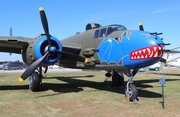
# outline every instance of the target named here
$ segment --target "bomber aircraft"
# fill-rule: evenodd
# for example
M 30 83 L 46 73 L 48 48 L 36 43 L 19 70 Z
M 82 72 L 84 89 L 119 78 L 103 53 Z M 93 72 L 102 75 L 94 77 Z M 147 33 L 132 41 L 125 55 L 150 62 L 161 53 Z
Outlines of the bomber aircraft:
M 115 24 L 106 26 L 102 26 L 96 23 L 90 23 L 86 25 L 85 32 L 81 33 L 77 33 L 65 39 L 59 40 L 53 36 L 49 34 L 49 30 L 46 15 L 44 10 L 41 6 L 39 9 L 43 28 L 44 28 L 45 34 L 41 34 L 35 38 L 30 38 L 18 36 L 0 36 L 0 52 L 4 52 L 22 54 L 22 58 L 24 62 L 28 67 L 24 72 L 19 79 L 21 83 L 29 77 L 30 81 L 29 88 L 30 86 L 30 90 L 35 91 L 39 90 L 39 88 L 42 82 L 42 67 L 46 68 L 45 73 L 49 65 L 57 64 L 60 66 L 68 68 L 85 69 L 105 70 L 108 73 L 104 74 L 108 77 L 112 77 L 112 84 L 115 86 L 121 86 L 124 81 L 124 73 L 128 78 L 125 90 L 125 95 L 129 97 L 133 101 L 137 100 L 138 91 L 136 87 L 133 83 L 133 77 L 135 76 L 139 69 L 153 64 L 162 59 L 162 56 L 165 50 L 164 49 L 165 44 L 162 39 L 159 35 L 163 33 L 161 33 L 144 31 L 142 23 L 139 24 L 139 30 L 129 30 L 124 26 Z

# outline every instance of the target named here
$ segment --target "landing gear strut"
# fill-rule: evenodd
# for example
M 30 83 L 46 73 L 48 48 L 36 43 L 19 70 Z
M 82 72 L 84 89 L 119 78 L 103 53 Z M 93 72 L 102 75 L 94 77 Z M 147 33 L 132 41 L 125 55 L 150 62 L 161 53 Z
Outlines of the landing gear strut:
M 30 83 L 29 83 L 29 90 L 31 90 L 31 91 L 39 91 L 40 88 L 42 84 L 42 67 L 39 67 L 39 69 L 38 72 L 33 72 L 32 75 L 29 78 Z M 38 72 L 39 72 L 39 73 Z
M 134 85 L 132 80 L 134 76 L 137 72 L 139 70 L 133 69 L 129 70 L 129 73 L 125 74 L 128 76 L 128 80 L 125 88 L 125 96 L 130 99 L 128 99 L 129 101 L 138 102 L 138 97 L 137 99 L 138 93 L 138 91 L 135 85 Z
M 138 71 L 138 69 L 129 69 L 131 70 L 127 70 L 129 71 L 124 73 L 127 77 L 128 75 L 128 79 L 125 89 L 125 95 L 128 99 L 129 101 L 138 102 L 138 97 L 137 99 L 138 93 L 138 91 L 136 87 L 133 83 L 133 80 L 132 80 L 135 75 Z M 122 86 L 124 82 L 124 77 L 122 72 L 117 70 L 112 70 L 114 71 L 109 71 L 104 75 L 107 77 L 111 77 L 112 75 L 112 86 Z

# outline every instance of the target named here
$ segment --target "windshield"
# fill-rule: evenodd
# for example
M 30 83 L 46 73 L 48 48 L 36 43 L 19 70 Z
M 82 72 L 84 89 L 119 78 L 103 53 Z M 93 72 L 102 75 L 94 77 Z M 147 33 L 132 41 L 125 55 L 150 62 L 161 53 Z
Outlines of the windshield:
M 108 35 L 113 32 L 116 31 L 123 30 L 127 30 L 127 28 L 122 25 L 111 25 L 108 27 L 107 34 Z
M 127 30 L 127 28 L 125 26 L 121 25 L 110 25 L 110 27 L 114 28 L 116 30 Z

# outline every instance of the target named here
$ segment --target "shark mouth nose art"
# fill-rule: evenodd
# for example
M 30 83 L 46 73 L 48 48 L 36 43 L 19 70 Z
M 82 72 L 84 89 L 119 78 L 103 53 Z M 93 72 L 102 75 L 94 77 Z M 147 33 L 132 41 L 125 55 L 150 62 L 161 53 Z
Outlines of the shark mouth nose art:
M 139 60 L 153 58 L 157 58 L 162 57 L 163 53 L 163 51 L 164 47 L 162 46 L 149 46 L 151 47 L 144 48 L 137 50 L 134 51 L 130 53 L 130 59 L 133 60 Z

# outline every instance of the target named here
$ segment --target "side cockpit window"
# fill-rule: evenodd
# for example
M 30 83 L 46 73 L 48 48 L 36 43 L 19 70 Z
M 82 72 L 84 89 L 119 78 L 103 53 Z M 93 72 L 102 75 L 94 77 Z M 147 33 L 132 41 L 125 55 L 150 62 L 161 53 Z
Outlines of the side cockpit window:
M 109 27 L 107 31 L 107 35 L 108 35 L 114 31 L 114 28 L 110 27 Z
M 106 29 L 108 28 L 101 28 L 103 29 L 96 30 L 94 34 L 94 38 L 100 38 L 106 36 Z
M 94 38 L 98 38 L 99 36 L 99 31 L 101 30 L 96 30 L 94 34 Z
M 106 28 L 104 28 L 100 30 L 100 32 L 99 37 L 103 37 L 106 36 Z

